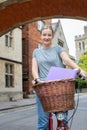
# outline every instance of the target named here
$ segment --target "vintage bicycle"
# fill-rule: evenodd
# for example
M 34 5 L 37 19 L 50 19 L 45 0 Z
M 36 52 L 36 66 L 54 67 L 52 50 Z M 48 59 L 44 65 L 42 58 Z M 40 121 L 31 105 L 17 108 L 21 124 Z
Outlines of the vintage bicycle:
M 75 91 L 75 87 L 76 79 L 74 78 L 65 78 L 63 79 L 55 80 L 47 81 L 40 83 L 39 84 L 36 80 L 36 84 L 33 86 L 40 100 L 42 105 L 45 112 L 50 112 L 49 125 L 49 130 L 53 130 L 53 124 L 52 113 L 56 114 L 55 113 L 57 112 L 56 116 L 57 118 L 57 126 L 56 130 L 69 130 L 69 126 L 65 123 L 64 116 L 64 111 L 70 110 L 74 109 L 75 104 L 74 97 Z M 76 70 L 76 73 L 80 72 L 78 71 L 80 70 Z

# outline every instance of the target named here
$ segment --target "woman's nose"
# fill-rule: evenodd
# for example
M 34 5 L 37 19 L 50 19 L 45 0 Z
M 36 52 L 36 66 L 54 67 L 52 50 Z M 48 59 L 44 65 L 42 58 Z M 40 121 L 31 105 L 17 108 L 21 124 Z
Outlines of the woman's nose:
M 50 37 L 47 35 L 46 38 L 47 39 Z

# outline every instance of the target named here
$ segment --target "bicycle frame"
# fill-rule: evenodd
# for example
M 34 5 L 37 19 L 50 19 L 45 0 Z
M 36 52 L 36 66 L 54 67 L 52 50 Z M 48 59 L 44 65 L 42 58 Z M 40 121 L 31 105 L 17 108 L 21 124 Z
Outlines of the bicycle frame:
M 60 112 L 58 112 L 57 117 L 56 115 L 57 119 L 57 126 L 56 130 L 69 130 L 68 124 L 67 126 L 65 119 L 64 118 L 64 111 Z M 53 122 L 52 113 L 50 113 L 49 124 L 49 130 L 53 130 Z M 40 83 L 36 80 L 34 80 L 35 84 L 37 84 Z M 77 69 L 76 68 L 77 74 L 79 74 L 79 70 Z M 35 86 L 36 86 L 37 85 L 35 85 Z M 56 112 L 55 111 L 55 113 L 56 113 Z
M 56 115 L 57 119 L 57 126 L 56 130 L 69 130 L 69 128 L 67 124 L 65 124 L 64 116 L 64 112 L 62 111 L 63 112 L 58 112 L 57 117 Z M 49 122 L 49 130 L 53 130 L 53 122 L 52 113 L 50 113 Z M 79 75 L 80 70 L 78 69 L 74 69 L 77 71 L 77 75 Z M 84 79 L 82 76 L 80 77 L 83 79 Z
M 57 120 L 57 126 L 56 130 L 69 130 L 69 127 L 65 124 L 64 117 L 64 112 L 58 112 L 56 116 Z M 53 122 L 52 113 L 50 113 L 49 122 L 49 130 L 53 130 Z
M 49 122 L 49 130 L 53 130 L 53 122 L 52 113 L 50 113 Z

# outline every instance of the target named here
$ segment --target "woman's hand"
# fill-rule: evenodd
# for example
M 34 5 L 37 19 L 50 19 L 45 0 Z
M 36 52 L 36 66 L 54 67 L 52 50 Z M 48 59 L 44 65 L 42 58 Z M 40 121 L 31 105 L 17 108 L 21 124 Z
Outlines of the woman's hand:
M 43 83 L 45 81 L 41 81 L 38 77 L 37 79 L 32 80 L 32 84 L 34 85 L 39 83 Z
M 86 79 L 87 77 L 87 72 L 81 69 L 80 71 L 80 75 L 84 78 Z
M 33 80 L 32 79 L 32 83 L 33 85 L 41 82 L 42 81 L 38 78 L 37 78 Z

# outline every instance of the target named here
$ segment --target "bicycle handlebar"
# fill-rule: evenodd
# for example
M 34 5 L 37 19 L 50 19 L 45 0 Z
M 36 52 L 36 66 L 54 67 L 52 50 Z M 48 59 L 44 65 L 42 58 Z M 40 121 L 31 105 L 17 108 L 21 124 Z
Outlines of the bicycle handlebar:
M 73 69 L 77 72 L 77 77 L 78 75 L 80 79 L 85 80 L 85 77 L 80 74 L 80 69 L 76 68 L 77 69 Z M 37 79 L 35 79 L 34 81 L 33 79 L 33 84 L 35 84 L 36 86 L 36 84 L 45 82 L 46 81 L 41 81 Z
M 85 80 L 86 78 L 80 74 L 80 69 L 73 69 L 77 71 L 77 77 L 78 75 L 80 79 Z

